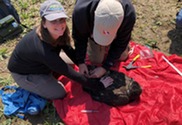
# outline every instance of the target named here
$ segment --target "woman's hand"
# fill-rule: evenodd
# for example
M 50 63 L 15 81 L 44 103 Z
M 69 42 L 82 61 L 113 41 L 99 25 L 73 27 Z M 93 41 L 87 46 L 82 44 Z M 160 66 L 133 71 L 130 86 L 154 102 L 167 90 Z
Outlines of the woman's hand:
M 79 72 L 84 75 L 87 76 L 88 76 L 88 73 L 89 75 L 88 69 L 85 63 L 81 63 L 83 64 L 79 64 Z

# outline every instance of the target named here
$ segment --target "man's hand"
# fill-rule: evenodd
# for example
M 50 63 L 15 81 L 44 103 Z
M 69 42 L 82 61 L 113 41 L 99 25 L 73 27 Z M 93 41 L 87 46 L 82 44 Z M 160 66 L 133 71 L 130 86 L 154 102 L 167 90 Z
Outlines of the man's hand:
M 84 76 L 88 76 L 88 72 L 89 74 L 88 69 L 85 63 L 81 63 L 83 64 L 79 64 L 79 71 L 80 73 L 86 75 Z
M 106 72 L 106 70 L 102 67 L 98 67 L 93 70 L 91 71 L 90 72 L 89 75 L 90 73 L 89 78 L 99 78 L 103 76 Z

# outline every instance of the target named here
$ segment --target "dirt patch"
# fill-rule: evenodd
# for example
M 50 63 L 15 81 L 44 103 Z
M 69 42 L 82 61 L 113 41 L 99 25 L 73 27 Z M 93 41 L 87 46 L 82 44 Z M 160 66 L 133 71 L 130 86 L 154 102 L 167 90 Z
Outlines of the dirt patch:
M 176 14 L 179 10 L 182 4 L 176 0 L 159 0 L 161 1 L 155 0 L 143 0 L 137 1 L 139 0 L 133 0 L 133 3 L 135 7 L 137 15 L 137 18 L 132 37 L 134 41 L 138 43 L 145 44 L 149 42 L 156 42 L 156 46 L 158 47 L 158 50 L 163 52 L 166 54 L 175 54 L 180 55 L 182 54 L 182 50 L 180 49 L 182 46 L 182 38 L 181 34 L 177 29 L 176 31 L 175 24 Z

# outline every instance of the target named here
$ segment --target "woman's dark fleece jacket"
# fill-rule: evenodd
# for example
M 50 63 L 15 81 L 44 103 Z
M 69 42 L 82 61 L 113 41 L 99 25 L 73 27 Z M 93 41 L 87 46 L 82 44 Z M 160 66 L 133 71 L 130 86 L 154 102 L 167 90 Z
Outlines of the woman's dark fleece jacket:
M 81 74 L 76 72 L 72 67 L 64 62 L 59 55 L 59 51 L 60 52 L 62 48 L 68 56 L 74 61 L 74 50 L 70 47 L 72 46 L 60 46 L 54 47 L 48 43 L 41 41 L 36 33 L 36 30 L 34 29 L 23 38 L 16 46 L 9 60 L 8 67 L 8 69 L 12 72 L 20 74 L 45 74 L 49 74 L 53 71 L 65 76 L 80 83 L 87 83 L 87 78 L 82 75 Z

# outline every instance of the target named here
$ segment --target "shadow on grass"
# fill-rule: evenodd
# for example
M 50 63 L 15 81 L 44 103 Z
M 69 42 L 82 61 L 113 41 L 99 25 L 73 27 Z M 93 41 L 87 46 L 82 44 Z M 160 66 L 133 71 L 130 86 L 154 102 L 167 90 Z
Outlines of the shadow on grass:
M 171 43 L 169 53 L 171 54 L 175 54 L 179 56 L 182 56 L 182 48 L 181 50 L 182 46 L 182 29 L 174 29 L 168 32 L 168 36 L 171 40 Z

